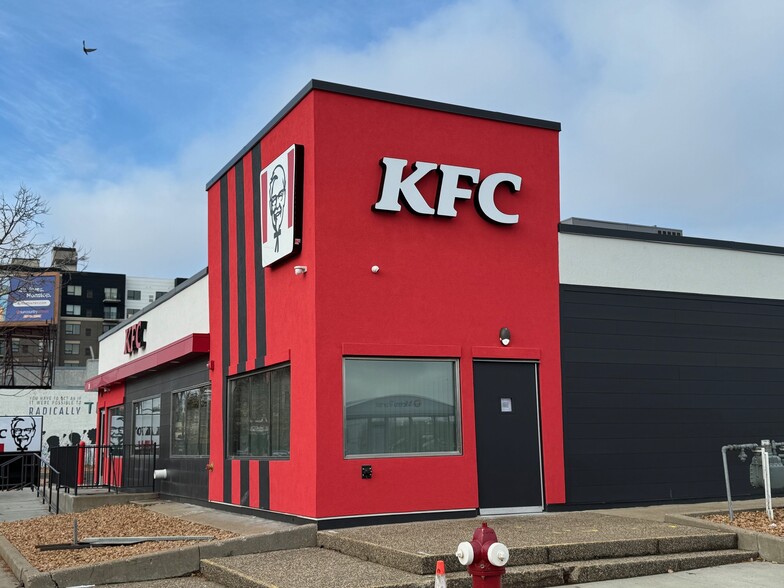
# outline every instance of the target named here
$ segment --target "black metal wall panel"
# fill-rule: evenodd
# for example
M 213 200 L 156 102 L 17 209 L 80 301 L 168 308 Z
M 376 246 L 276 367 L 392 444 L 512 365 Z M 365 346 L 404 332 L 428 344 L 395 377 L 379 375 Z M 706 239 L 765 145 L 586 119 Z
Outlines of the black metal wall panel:
M 561 320 L 564 422 L 567 502 L 571 505 L 613 504 L 725 498 L 721 449 L 722 445 L 758 442 L 762 439 L 784 440 L 784 301 L 561 285 Z M 739 495 L 762 495 L 748 483 L 748 468 L 733 456 L 730 463 L 733 491 Z
M 126 387 L 125 406 L 126 432 L 125 443 L 132 443 L 133 402 L 153 396 L 160 395 L 161 401 L 160 428 L 160 450 L 156 468 L 169 470 L 169 478 L 159 482 L 159 492 L 164 495 L 205 500 L 208 498 L 208 472 L 206 468 L 209 457 L 171 457 L 171 426 L 172 392 L 190 387 L 209 383 L 209 373 L 206 365 L 208 360 L 206 355 L 178 366 L 160 370 L 144 377 L 128 381 Z

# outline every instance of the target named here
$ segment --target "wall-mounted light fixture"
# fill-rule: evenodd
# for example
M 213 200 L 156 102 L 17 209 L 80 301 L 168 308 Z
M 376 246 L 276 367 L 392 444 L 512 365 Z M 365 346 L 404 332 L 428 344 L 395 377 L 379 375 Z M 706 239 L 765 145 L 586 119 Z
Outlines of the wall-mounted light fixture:
M 379 272 L 380 270 L 379 266 L 375 265 L 374 264 L 371 268 L 371 272 L 375 274 Z
M 301 275 L 306 273 L 308 269 L 307 266 L 294 266 L 294 271 L 295 275 Z
M 510 330 L 506 327 L 502 327 L 500 330 L 499 337 L 500 341 L 504 346 L 508 346 L 510 342 L 511 336 Z

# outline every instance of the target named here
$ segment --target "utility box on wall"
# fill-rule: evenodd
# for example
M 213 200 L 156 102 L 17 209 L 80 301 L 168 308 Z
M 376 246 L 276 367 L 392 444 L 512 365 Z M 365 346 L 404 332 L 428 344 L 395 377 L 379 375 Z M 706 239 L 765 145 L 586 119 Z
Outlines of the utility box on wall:
M 784 489 L 784 465 L 780 456 L 769 451 L 768 455 L 770 475 L 770 484 L 772 490 L 777 490 Z M 755 452 L 750 465 L 750 482 L 752 487 L 759 488 L 764 488 L 763 465 L 763 458 L 761 452 Z

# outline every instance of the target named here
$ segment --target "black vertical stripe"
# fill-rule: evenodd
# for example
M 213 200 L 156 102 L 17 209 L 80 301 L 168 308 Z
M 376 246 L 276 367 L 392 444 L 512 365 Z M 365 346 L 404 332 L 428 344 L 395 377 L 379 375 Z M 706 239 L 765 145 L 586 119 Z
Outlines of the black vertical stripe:
M 260 184 L 261 162 L 261 145 L 259 143 L 253 147 L 251 154 L 253 177 L 253 210 L 254 246 L 256 250 L 255 261 L 256 298 L 256 323 L 255 327 L 257 352 L 256 357 L 256 368 L 263 367 L 266 353 L 266 322 L 264 269 L 262 265 L 261 254 L 262 231 L 261 222 L 261 188 Z
M 250 465 L 248 460 L 244 460 L 240 462 L 240 505 L 245 506 L 249 506 L 249 469 Z
M 238 346 L 237 371 L 242 372 L 246 370 L 247 352 L 247 306 L 245 243 L 245 235 L 244 186 L 244 160 L 240 159 L 235 166 L 236 188 L 235 202 L 236 206 L 236 237 L 237 259 L 237 304 Z
M 270 507 L 269 462 L 270 461 L 259 461 L 259 504 L 261 509 L 269 510 Z
M 228 408 L 227 402 L 226 377 L 230 352 L 230 337 L 229 256 L 229 242 L 228 235 L 229 231 L 228 212 L 228 176 L 224 174 L 220 181 L 220 212 L 221 216 L 220 223 L 221 270 L 220 279 L 222 296 L 221 315 L 221 354 L 220 361 L 222 377 L 224 417 L 224 443 L 228 442 L 225 423 L 230 420 L 226 412 Z M 231 461 L 224 459 L 223 492 L 225 503 L 231 503 Z M 224 447 L 224 456 L 230 448 Z

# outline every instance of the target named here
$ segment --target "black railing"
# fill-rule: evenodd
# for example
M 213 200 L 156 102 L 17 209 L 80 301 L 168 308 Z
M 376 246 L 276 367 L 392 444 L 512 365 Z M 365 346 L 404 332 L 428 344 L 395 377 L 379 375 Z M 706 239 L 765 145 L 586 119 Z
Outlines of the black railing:
M 54 514 L 59 514 L 59 503 L 61 486 L 60 477 L 60 472 L 44 459 L 39 457 L 41 464 L 42 475 L 40 477 L 40 482 L 36 489 L 37 496 L 41 498 L 43 503 L 48 505 L 49 512 L 52 512 L 54 506 Z
M 3 461 L 0 465 L 0 490 L 8 490 L 30 488 L 36 492 L 36 496 L 42 499 L 43 504 L 47 504 L 50 512 L 54 509 L 55 514 L 59 513 L 60 481 L 60 472 L 37 453 L 22 453 L 17 455 L 7 454 L 2 456 Z
M 0 464 L 0 489 L 5 490 L 11 490 L 29 487 L 34 489 L 40 476 L 40 456 L 35 453 L 20 453 L 16 454 L 4 454 L 2 464 Z
M 156 444 L 146 445 L 82 445 L 50 448 L 51 463 L 60 471 L 62 486 L 76 495 L 80 488 L 105 488 L 109 491 L 148 489 L 154 490 L 154 472 L 156 465 L 158 448 Z

